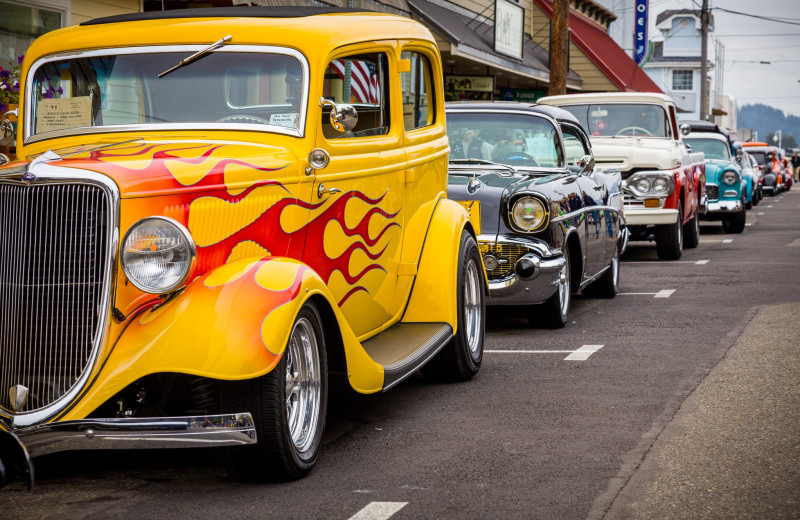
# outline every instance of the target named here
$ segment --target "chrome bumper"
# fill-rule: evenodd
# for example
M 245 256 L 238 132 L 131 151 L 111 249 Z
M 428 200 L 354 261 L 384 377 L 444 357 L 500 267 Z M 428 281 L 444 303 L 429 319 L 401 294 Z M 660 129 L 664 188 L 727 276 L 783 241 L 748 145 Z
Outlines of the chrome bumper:
M 625 205 L 624 210 L 625 219 L 628 226 L 649 225 L 658 225 L 673 224 L 677 221 L 678 215 L 677 209 L 649 208 L 645 208 L 641 206 L 637 206 Z
M 490 296 L 487 300 L 487 305 L 524 305 L 541 303 L 554 294 L 559 282 L 559 273 L 565 262 L 563 256 L 540 260 L 536 274 L 530 278 L 524 279 L 513 273 L 505 279 L 498 281 L 489 280 L 489 288 Z
M 708 202 L 707 214 L 720 213 L 736 213 L 743 210 L 744 206 L 740 200 L 731 200 L 729 201 L 718 201 Z
M 56 422 L 13 429 L 0 421 L 0 429 L 14 435 L 24 446 L 31 457 L 62 451 L 102 449 L 150 449 L 231 446 L 254 444 L 257 439 L 251 413 L 237 413 L 205 416 L 143 418 L 103 418 Z

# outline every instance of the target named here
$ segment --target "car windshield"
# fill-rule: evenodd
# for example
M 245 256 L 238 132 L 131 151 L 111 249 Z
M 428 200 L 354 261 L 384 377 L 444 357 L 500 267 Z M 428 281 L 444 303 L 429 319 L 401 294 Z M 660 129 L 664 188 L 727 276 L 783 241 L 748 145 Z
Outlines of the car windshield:
M 271 48 L 229 46 L 159 77 L 161 73 L 173 67 L 198 49 L 193 47 L 169 52 L 145 52 L 127 49 L 88 53 L 82 56 L 47 61 L 36 68 L 29 83 L 29 104 L 32 118 L 27 131 L 29 136 L 57 131 L 80 134 L 86 132 L 112 130 L 130 126 L 175 124 L 191 128 L 213 128 L 213 124 L 228 125 L 249 125 L 254 128 L 297 135 L 303 126 L 307 93 L 307 69 L 298 52 Z
M 591 136 L 617 136 L 670 137 L 668 130 L 669 126 L 666 112 L 661 106 L 649 104 L 616 104 L 593 104 L 567 105 L 562 107 L 575 115 L 583 126 Z
M 692 152 L 703 152 L 705 160 L 719 160 L 730 161 L 731 159 L 729 146 L 724 142 L 716 139 L 698 138 L 684 138 L 692 148 Z
M 558 139 L 558 133 L 553 123 L 540 116 L 494 112 L 447 112 L 448 135 L 451 149 L 450 161 L 473 159 L 493 162 L 514 167 L 540 167 L 549 168 L 564 167 L 564 161 Z
M 758 151 L 750 151 L 752 152 L 748 152 L 756 161 L 757 164 L 763 166 L 765 163 L 766 154 L 764 152 Z

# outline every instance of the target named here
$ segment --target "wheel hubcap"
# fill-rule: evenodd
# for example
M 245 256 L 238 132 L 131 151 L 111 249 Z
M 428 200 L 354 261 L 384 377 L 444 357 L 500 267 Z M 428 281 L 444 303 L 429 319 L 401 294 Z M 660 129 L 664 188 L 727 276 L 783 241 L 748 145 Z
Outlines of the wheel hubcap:
M 558 289 L 559 293 L 560 309 L 562 316 L 566 319 L 568 312 L 570 295 L 569 272 L 569 265 L 567 262 L 561 269 L 559 279 L 559 285 Z
M 314 440 L 318 425 L 321 394 L 320 368 L 317 339 L 313 326 L 309 320 L 301 317 L 297 320 L 291 334 L 286 353 L 286 373 L 285 382 L 286 414 L 292 441 L 297 449 L 301 452 L 308 450 Z
M 482 323 L 481 287 L 480 274 L 474 260 L 470 259 L 465 271 L 464 290 L 463 294 L 464 310 L 464 323 L 467 342 L 471 354 L 477 354 L 480 346 Z

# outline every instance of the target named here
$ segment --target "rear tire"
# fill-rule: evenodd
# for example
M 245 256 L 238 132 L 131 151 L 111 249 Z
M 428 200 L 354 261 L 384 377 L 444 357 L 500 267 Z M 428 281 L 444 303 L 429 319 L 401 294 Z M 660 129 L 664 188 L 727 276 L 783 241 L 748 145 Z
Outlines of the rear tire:
M 461 237 L 457 278 L 457 331 L 449 342 L 422 370 L 424 375 L 432 379 L 453 382 L 469 381 L 479 370 L 482 362 L 486 318 L 484 277 L 480 254 L 476 241 L 468 231 L 464 230 Z
M 682 204 L 678 202 L 678 215 L 675 223 L 667 225 L 656 226 L 656 245 L 658 258 L 661 260 L 677 260 L 681 258 L 683 246 Z
M 226 385 L 227 390 L 223 395 L 226 407 L 236 411 L 248 411 L 252 413 L 257 435 L 257 444 L 230 450 L 234 465 L 244 477 L 253 480 L 294 480 L 304 477 L 314 468 L 319 452 L 324 429 L 327 403 L 327 360 L 321 318 L 315 305 L 308 301 L 298 312 L 285 350 L 277 366 L 270 372 L 258 378 Z

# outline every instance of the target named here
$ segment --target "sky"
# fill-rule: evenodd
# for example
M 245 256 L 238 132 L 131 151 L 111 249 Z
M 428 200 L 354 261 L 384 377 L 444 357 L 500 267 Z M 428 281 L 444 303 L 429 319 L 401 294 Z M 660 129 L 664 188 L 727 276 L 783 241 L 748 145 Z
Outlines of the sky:
M 788 115 L 800 116 L 800 0 L 708 0 L 714 17 L 714 30 L 709 41 L 709 59 L 713 61 L 713 42 L 716 38 L 724 45 L 725 59 L 723 83 L 723 94 L 734 96 L 740 109 L 743 105 L 759 103 L 775 107 Z M 667 9 L 699 9 L 703 0 L 650 0 L 650 35 L 658 34 L 654 29 L 656 16 Z M 792 23 L 780 23 L 724 12 L 713 8 L 721 8 L 766 17 L 778 18 Z M 770 61 L 762 65 L 761 61 Z M 713 71 L 709 74 L 714 77 Z

